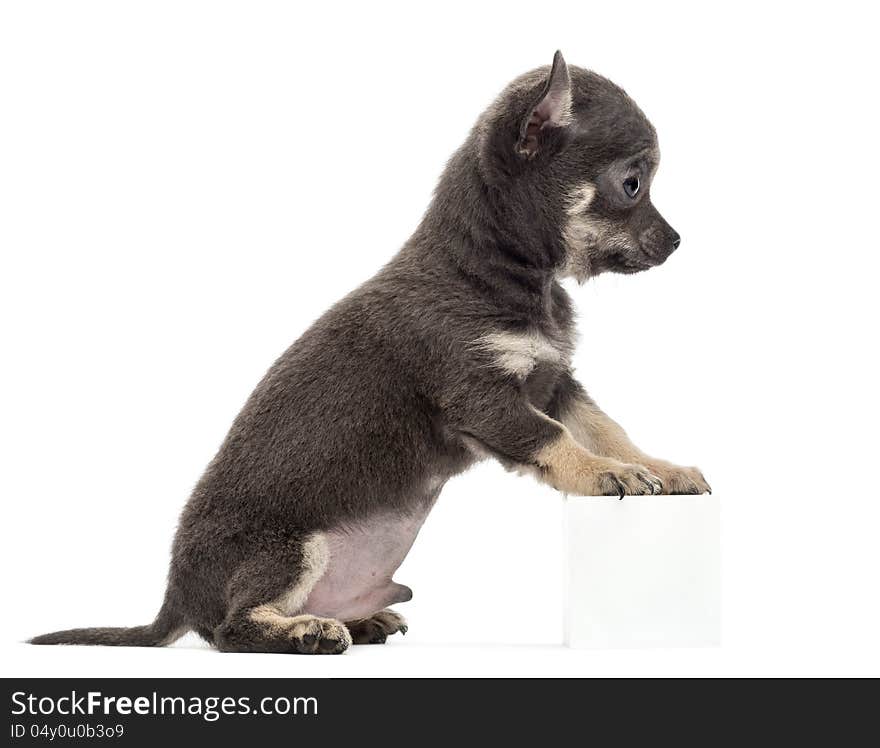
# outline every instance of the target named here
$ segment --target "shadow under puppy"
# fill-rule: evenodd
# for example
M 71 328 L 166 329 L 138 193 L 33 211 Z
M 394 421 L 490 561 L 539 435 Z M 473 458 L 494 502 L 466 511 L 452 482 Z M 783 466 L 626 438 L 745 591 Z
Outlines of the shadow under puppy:
M 567 276 L 581 281 L 604 272 L 633 273 L 661 264 L 679 245 L 679 237 L 651 204 L 649 188 L 660 158 L 654 129 L 625 91 L 593 72 L 570 67 L 557 52 L 551 68 L 539 68 L 513 81 L 484 113 L 444 171 L 423 221 L 403 248 L 378 274 L 326 312 L 270 369 L 245 406 L 184 508 L 175 540 L 165 601 L 154 623 L 141 627 L 78 629 L 39 636 L 32 643 L 160 646 L 193 629 L 224 652 L 340 653 L 354 643 L 378 642 L 407 628 L 402 617 L 386 607 L 412 598 L 410 589 L 392 580 L 446 480 L 487 455 L 529 473 L 563 492 L 582 495 L 698 493 L 710 490 L 700 471 L 649 457 L 637 448 L 573 378 L 570 365 L 574 336 L 571 303 L 558 280 Z

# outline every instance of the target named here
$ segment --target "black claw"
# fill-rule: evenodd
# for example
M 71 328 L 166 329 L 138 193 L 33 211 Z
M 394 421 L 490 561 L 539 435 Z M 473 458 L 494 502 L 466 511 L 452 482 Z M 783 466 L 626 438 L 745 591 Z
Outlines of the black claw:
M 303 644 L 307 646 L 313 646 L 317 638 L 314 635 L 308 634 L 304 636 L 303 635 L 302 640 Z
M 338 646 L 341 640 L 331 639 L 321 639 L 319 643 L 319 649 L 326 651 L 334 651 Z

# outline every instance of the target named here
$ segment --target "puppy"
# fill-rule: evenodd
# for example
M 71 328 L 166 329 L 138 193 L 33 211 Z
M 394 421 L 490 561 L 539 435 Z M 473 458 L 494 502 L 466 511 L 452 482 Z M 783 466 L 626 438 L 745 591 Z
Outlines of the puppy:
M 663 263 L 681 241 L 650 201 L 651 182 L 660 161 L 655 129 L 622 89 L 593 72 L 569 66 L 557 52 L 551 67 L 534 70 L 513 81 L 484 113 L 445 169 L 424 219 L 404 247 L 378 274 L 329 310 L 277 360 L 253 393 L 185 506 L 175 538 L 165 601 L 154 623 L 140 627 L 76 629 L 39 636 L 32 643 L 164 646 L 191 629 L 225 652 L 342 653 L 353 643 L 378 643 L 407 628 L 403 618 L 387 607 L 410 599 L 412 590 L 392 580 L 447 479 L 489 455 L 562 491 L 581 496 L 708 492 L 702 473 L 647 456 L 630 442 L 622 428 L 603 413 L 572 375 L 573 322 L 571 302 L 558 281 L 566 276 L 582 281 L 605 272 L 635 273 Z

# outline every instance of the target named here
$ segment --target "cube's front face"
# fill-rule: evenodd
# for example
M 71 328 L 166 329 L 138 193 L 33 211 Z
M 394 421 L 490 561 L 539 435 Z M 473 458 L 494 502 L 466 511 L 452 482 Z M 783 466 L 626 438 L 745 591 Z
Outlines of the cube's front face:
M 566 577 L 565 643 L 574 648 L 708 647 L 720 645 L 720 612 L 721 606 L 720 499 L 714 495 L 672 496 L 628 497 L 621 501 L 605 497 L 567 498 L 565 507 Z

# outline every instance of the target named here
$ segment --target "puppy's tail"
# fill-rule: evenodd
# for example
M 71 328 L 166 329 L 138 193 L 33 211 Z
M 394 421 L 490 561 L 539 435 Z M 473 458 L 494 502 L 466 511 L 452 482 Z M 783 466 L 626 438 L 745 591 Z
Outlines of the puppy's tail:
M 168 645 L 184 634 L 188 629 L 181 614 L 175 610 L 167 597 L 155 620 L 151 624 L 127 628 L 123 627 L 81 628 L 54 632 L 34 637 L 28 643 L 39 645 L 55 645 L 60 644 L 77 645 L 129 646 L 152 647 Z

